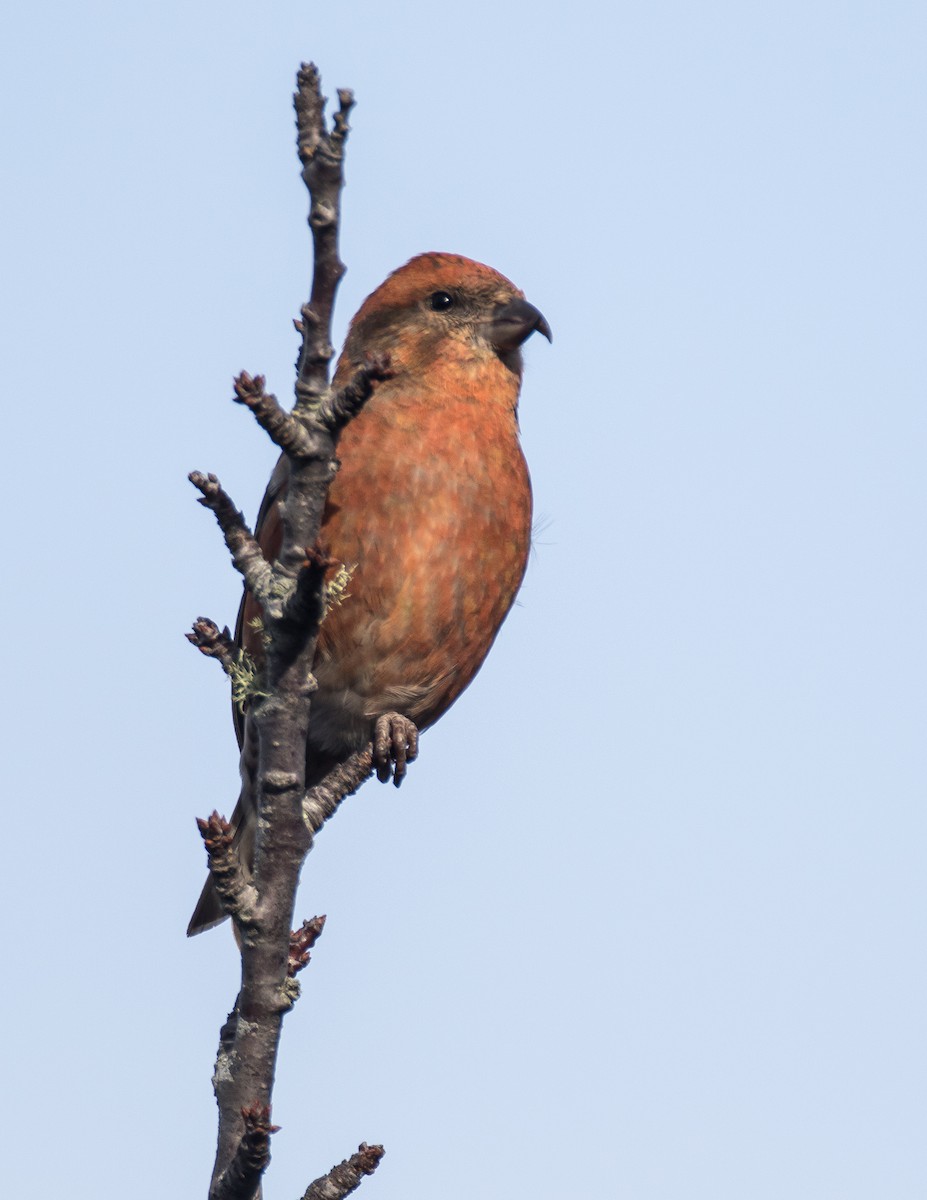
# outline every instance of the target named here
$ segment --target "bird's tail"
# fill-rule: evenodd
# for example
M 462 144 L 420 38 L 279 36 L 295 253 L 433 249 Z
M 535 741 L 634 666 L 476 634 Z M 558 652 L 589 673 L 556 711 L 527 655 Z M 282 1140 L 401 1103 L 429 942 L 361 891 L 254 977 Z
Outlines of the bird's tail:
M 211 874 L 205 883 L 187 928 L 187 936 L 191 937 L 214 927 L 222 922 L 228 916 L 221 905 Z

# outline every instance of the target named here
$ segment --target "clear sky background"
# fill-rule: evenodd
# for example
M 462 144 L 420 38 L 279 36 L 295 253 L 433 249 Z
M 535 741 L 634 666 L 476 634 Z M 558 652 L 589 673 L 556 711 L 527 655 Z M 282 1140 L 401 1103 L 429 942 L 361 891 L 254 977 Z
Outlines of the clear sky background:
M 235 996 L 238 961 L 227 929 L 187 942 L 183 932 L 205 870 L 193 816 L 233 807 L 238 777 L 224 677 L 182 639 L 195 615 L 233 620 L 240 591 L 212 517 L 196 506 L 187 471 L 214 470 L 253 519 L 275 451 L 230 398 L 232 375 L 246 367 L 289 398 L 297 337 L 290 323 L 308 292 L 309 245 L 289 98 L 300 59 L 318 61 L 327 92 L 354 87 L 338 329 L 386 273 L 423 249 L 459 251 L 502 269 L 550 319 L 555 343 L 530 342 L 521 417 L 541 525 L 523 594 L 479 679 L 433 732 L 401 793 L 369 783 L 322 835 L 304 873 L 298 913 L 330 917 L 284 1034 L 267 1199 L 293 1197 L 363 1140 L 385 1142 L 387 1158 L 359 1194 L 377 1200 L 590 1196 L 636 1200 L 921 1200 L 926 1194 L 925 598 L 927 8 L 913 3 L 641 3 L 293 4 L 287 2 L 20 4 L 4 21 L 1 335 L 4 376 L 5 903 L 2 1080 L 5 1191 L 22 1199 L 205 1196 L 216 1119 L 210 1081 L 219 1027 Z

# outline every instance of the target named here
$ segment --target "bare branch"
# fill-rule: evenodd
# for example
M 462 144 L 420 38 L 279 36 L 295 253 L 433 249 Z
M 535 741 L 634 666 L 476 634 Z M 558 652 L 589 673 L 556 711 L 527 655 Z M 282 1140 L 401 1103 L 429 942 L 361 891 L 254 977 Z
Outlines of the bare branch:
M 322 402 L 318 411 L 318 419 L 331 431 L 338 431 L 349 421 L 355 417 L 372 394 L 376 383 L 391 378 L 393 374 L 389 354 L 371 354 L 345 387 Z
M 315 452 L 315 447 L 304 426 L 290 413 L 281 406 L 274 395 L 265 392 L 265 378 L 259 375 L 252 378 L 247 372 L 241 372 L 234 382 L 235 400 L 250 409 L 260 425 L 282 451 L 294 457 L 309 457 Z
M 185 634 L 186 638 L 206 656 L 217 660 L 230 680 L 233 704 L 241 712 L 247 703 L 266 694 L 260 689 L 260 672 L 255 660 L 232 638 L 227 626 L 221 632 L 217 625 L 209 619 L 200 617 L 194 622 L 192 632 Z
M 220 1042 L 213 1084 L 219 1109 L 219 1136 L 209 1200 L 252 1200 L 268 1158 L 269 1110 L 283 1017 L 300 991 L 294 976 L 307 962 L 323 918 L 290 932 L 300 869 L 320 827 L 372 773 L 373 746 L 356 753 L 307 789 L 306 761 L 315 646 L 327 599 L 325 574 L 332 565 L 318 541 L 328 489 L 337 469 L 336 442 L 341 429 L 363 406 L 379 381 L 391 377 L 387 357 L 372 358 L 335 397 L 327 381 L 332 357 L 331 320 L 337 286 L 345 270 L 337 249 L 345 138 L 353 96 L 342 90 L 330 132 L 326 125 L 318 72 L 311 64 L 299 70 L 295 105 L 302 176 L 309 191 L 314 267 L 310 298 L 296 324 L 302 336 L 294 412 L 288 414 L 265 388 L 265 379 L 242 372 L 235 381 L 235 395 L 286 455 L 286 486 L 274 515 L 280 517 L 280 541 L 272 566 L 215 476 L 195 472 L 189 477 L 217 518 L 238 571 L 263 610 L 262 662 L 254 662 L 211 623 L 198 622 L 190 639 L 206 654 L 219 658 L 246 700 L 239 813 L 256 815 L 248 836 L 247 867 L 240 866 L 245 836 L 216 815 L 199 824 L 210 855 L 210 870 L 223 907 L 233 914 L 242 955 L 241 990 Z M 307 1197 L 346 1197 L 379 1162 L 383 1148 L 362 1146 L 357 1154 L 312 1186 Z M 389 744 L 398 779 L 409 738 L 398 751 L 395 735 Z M 243 677 L 247 669 L 260 674 L 254 687 Z
M 365 750 L 357 752 L 344 762 L 329 772 L 322 781 L 307 791 L 302 803 L 303 819 L 313 835 L 319 831 L 327 820 L 334 815 L 343 800 L 354 793 L 373 774 L 373 746 L 368 746 Z
M 235 849 L 234 831 L 228 821 L 214 810 L 208 819 L 197 818 L 197 824 L 207 851 L 209 866 L 218 895 L 226 912 L 240 922 L 247 919 L 249 913 L 253 910 L 257 900 L 257 892 L 244 876 L 240 859 Z
M 205 617 L 199 617 L 193 624 L 192 631 L 185 635 L 188 641 L 199 649 L 205 656 L 217 659 L 225 672 L 230 673 L 237 654 L 237 649 L 227 626 L 221 632 L 216 623 Z
M 362 1142 L 357 1153 L 336 1166 L 325 1176 L 318 1179 L 312 1183 L 303 1195 L 302 1200 L 342 1200 L 358 1188 L 364 1177 L 373 1174 L 386 1151 L 379 1145 L 370 1146 Z
M 213 511 L 222 531 L 236 569 L 242 574 L 249 589 L 260 602 L 266 600 L 271 588 L 273 573 L 271 566 L 267 563 L 259 544 L 248 527 L 241 512 L 236 509 L 230 497 L 222 488 L 216 475 L 193 471 L 187 477 L 202 494 L 198 502 Z
M 349 129 L 347 117 L 354 103 L 353 94 L 347 89 L 339 90 L 339 111 L 335 114 L 332 132 L 327 132 L 324 112 L 326 99 L 322 96 L 319 73 L 314 64 L 303 64 L 298 73 L 294 103 L 297 121 L 297 144 L 303 178 L 311 198 L 309 222 L 313 237 L 314 271 L 309 305 L 302 309 L 302 346 L 297 365 L 298 373 L 296 392 L 298 403 L 313 406 L 323 397 L 328 385 L 328 366 L 334 354 L 331 338 L 331 321 L 337 287 L 346 269 L 339 255 L 338 242 L 344 147 Z

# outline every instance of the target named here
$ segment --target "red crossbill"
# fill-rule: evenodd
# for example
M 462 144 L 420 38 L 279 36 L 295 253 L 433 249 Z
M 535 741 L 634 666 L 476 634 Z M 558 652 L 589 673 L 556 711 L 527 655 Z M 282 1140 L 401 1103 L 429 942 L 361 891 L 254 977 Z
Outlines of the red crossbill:
M 517 411 L 522 372 L 521 344 L 536 330 L 550 339 L 548 322 L 511 282 L 491 268 L 455 254 L 429 253 L 418 256 L 394 273 L 365 300 L 352 322 L 334 379 L 335 389 L 345 385 L 370 353 L 388 353 L 392 376 L 379 384 L 362 412 L 342 432 L 338 448 L 340 468 L 330 489 L 319 539 L 328 556 L 351 572 L 344 599 L 328 611 L 318 638 L 307 757 L 307 783 L 371 741 L 378 716 L 398 712 L 422 731 L 442 716 L 478 672 L 511 606 L 524 575 L 530 543 L 532 504 L 529 476 L 519 441 Z M 286 491 L 289 465 L 282 456 L 274 470 L 258 515 L 256 535 L 269 562 L 274 560 L 282 544 L 279 501 Z M 255 824 L 247 779 L 233 821 L 242 861 L 251 862 Z M 256 602 L 246 592 L 239 615 L 238 642 L 259 661 L 263 651 L 252 619 L 260 615 Z M 187 930 L 192 935 L 218 922 L 224 915 L 209 879 Z M 254 740 L 246 712 L 237 722 L 244 774 L 256 770 Z

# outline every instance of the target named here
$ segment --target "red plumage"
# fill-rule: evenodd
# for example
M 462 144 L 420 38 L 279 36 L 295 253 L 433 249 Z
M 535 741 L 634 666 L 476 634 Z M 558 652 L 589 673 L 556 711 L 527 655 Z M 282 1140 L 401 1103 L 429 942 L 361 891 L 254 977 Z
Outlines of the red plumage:
M 353 320 L 335 375 L 335 388 L 345 385 L 369 353 L 389 353 L 392 377 L 379 384 L 362 412 L 343 430 L 337 450 L 341 466 L 330 489 L 320 539 L 326 554 L 352 571 L 345 599 L 330 610 L 321 627 L 314 668 L 319 687 L 313 695 L 308 750 L 308 780 L 370 741 L 377 716 L 397 711 L 422 730 L 435 722 L 470 683 L 487 655 L 523 579 L 530 543 L 532 492 L 518 436 L 517 407 L 521 381 L 521 344 L 535 329 L 550 337 L 546 321 L 513 284 L 491 268 L 459 256 L 435 253 L 418 256 L 394 273 L 368 297 Z M 271 562 L 281 546 L 278 500 L 286 493 L 287 465 L 280 459 L 262 503 L 255 534 Z M 260 661 L 263 647 L 250 619 L 261 614 L 255 600 L 246 594 L 239 617 L 239 636 L 246 650 Z M 223 918 L 209 880 L 187 932 L 196 933 Z M 253 850 L 253 815 L 240 804 L 234 816 L 242 856 L 249 861 Z M 242 771 L 253 769 L 246 746 Z M 247 712 L 239 737 L 249 738 Z

